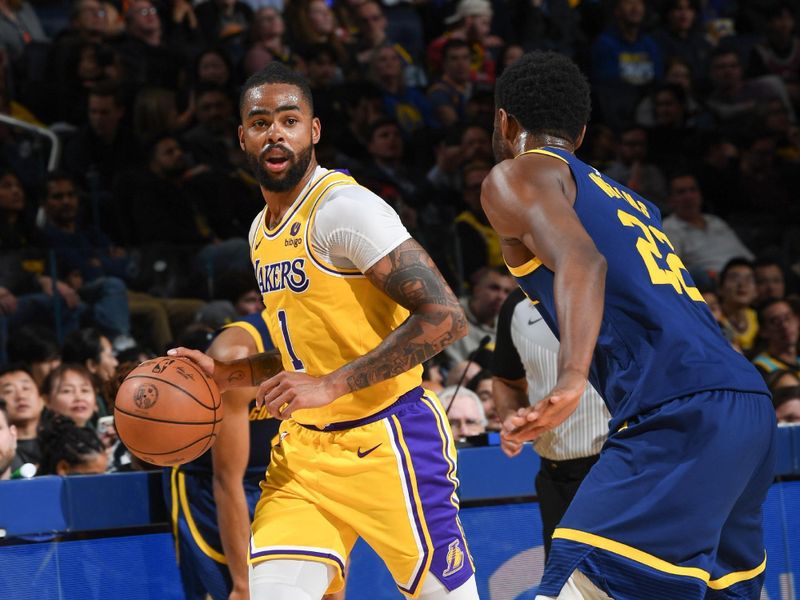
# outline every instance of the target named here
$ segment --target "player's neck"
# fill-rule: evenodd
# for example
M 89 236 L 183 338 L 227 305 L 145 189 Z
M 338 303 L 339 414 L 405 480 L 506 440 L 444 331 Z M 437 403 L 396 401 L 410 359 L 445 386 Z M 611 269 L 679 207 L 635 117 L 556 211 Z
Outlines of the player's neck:
M 575 153 L 575 143 L 560 137 L 546 134 L 532 134 L 526 131 L 522 131 L 517 138 L 517 143 L 518 153 L 540 148 L 547 146 L 563 149 L 571 153 Z
M 297 184 L 289 190 L 283 191 L 274 191 L 268 190 L 262 187 L 262 194 L 268 207 L 268 219 L 267 226 L 270 227 L 279 223 L 288 209 L 292 206 L 298 197 L 312 179 L 318 165 L 315 157 L 312 157 L 307 169 L 303 176 Z

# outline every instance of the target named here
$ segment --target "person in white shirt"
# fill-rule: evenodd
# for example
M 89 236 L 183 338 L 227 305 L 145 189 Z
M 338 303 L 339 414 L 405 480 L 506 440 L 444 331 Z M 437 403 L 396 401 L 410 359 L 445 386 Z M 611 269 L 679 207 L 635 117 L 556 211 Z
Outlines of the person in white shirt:
M 742 257 L 752 260 L 753 255 L 727 223 L 719 217 L 702 212 L 702 195 L 695 177 L 688 173 L 680 173 L 670 176 L 668 202 L 674 213 L 663 220 L 663 229 L 671 241 L 676 253 L 693 276 L 701 273 L 713 276 L 720 272 L 726 263 L 734 257 Z

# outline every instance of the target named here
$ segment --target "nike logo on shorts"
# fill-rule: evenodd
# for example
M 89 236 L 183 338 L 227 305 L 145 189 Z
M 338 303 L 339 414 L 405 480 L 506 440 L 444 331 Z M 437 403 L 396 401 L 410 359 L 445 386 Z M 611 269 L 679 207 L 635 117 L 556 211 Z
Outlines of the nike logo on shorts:
M 358 456 L 359 458 L 363 458 L 374 451 L 380 446 L 383 444 L 381 443 L 380 443 L 375 446 L 367 450 L 362 452 L 361 448 L 359 447 L 357 451 Z

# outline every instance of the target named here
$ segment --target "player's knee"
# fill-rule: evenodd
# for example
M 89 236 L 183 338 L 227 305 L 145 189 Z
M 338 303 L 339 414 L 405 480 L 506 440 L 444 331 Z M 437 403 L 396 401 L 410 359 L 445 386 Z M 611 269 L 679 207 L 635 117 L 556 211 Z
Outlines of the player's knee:
M 419 598 L 421 600 L 478 600 L 479 598 L 474 574 L 465 582 L 457 588 L 449 590 L 430 572 L 424 581 Z
M 335 574 L 333 567 L 319 562 L 296 560 L 270 560 L 258 564 L 250 568 L 250 592 L 252 600 L 320 600 L 327 589 Z

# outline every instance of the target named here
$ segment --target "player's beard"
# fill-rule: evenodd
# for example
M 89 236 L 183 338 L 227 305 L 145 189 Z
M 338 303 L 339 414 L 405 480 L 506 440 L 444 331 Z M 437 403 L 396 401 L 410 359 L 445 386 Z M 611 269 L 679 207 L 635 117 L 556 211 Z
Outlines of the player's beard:
M 259 155 L 247 154 L 247 161 L 261 187 L 271 192 L 282 192 L 289 191 L 297 185 L 304 175 L 311 161 L 314 145 L 310 144 L 296 156 L 287 148 L 279 144 L 267 146 Z M 282 178 L 276 178 L 263 166 L 265 154 L 276 147 L 280 148 L 286 155 L 288 160 L 293 163 L 285 172 Z

